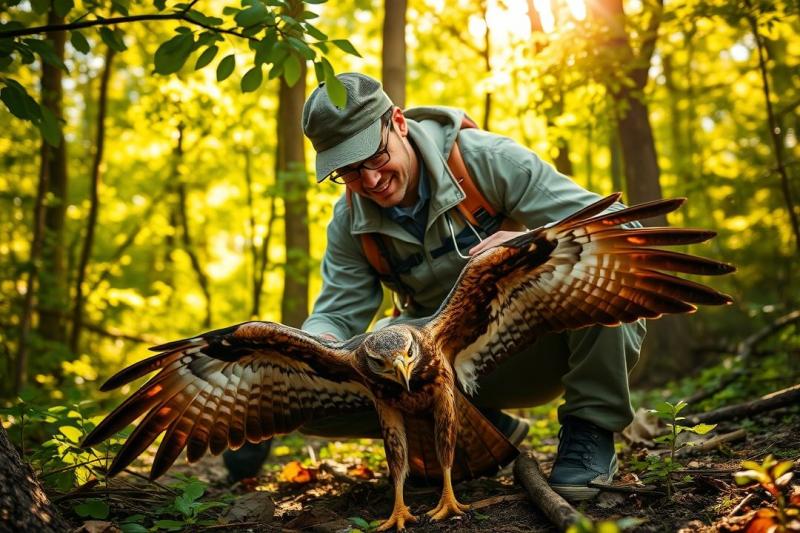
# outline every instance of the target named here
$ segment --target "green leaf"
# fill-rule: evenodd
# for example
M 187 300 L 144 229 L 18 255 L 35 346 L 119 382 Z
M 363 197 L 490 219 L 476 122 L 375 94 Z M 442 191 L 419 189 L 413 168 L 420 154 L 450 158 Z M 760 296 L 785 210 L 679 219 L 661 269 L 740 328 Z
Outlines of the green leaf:
M 326 41 L 328 36 L 310 23 L 304 23 L 305 29 L 307 34 L 311 36 L 320 41 Z
M 137 523 L 123 523 L 119 525 L 120 529 L 123 533 L 147 533 L 149 530 L 143 526 Z
M 203 13 L 193 9 L 187 13 L 187 18 L 194 21 L 210 26 L 218 26 L 223 24 L 224 20 L 218 17 L 214 17 L 208 16 Z
M 11 113 L 19 118 L 26 120 L 38 120 L 41 116 L 40 107 L 36 102 L 19 83 L 13 80 L 6 79 L 6 86 L 0 92 L 0 100 L 2 100 Z
M 61 140 L 61 131 L 60 124 L 57 118 L 51 110 L 44 106 L 40 106 L 42 119 L 39 125 L 40 131 L 45 141 L 52 147 L 59 147 Z M 64 426 L 59 430 L 74 443 L 78 443 L 82 434 L 79 429 L 69 426 Z M 69 435 L 63 431 L 66 429 L 69 431 Z
M 65 17 L 74 6 L 74 0 L 53 0 L 53 7 L 55 14 L 59 17 Z
M 323 64 L 320 62 L 314 62 L 314 67 L 316 78 L 319 84 L 322 84 L 325 80 L 325 70 Z
M 123 35 L 120 30 L 115 28 L 113 31 L 107 27 L 100 27 L 99 33 L 103 42 L 113 50 L 119 52 L 124 52 L 127 48 L 124 42 Z
M 185 487 L 183 492 L 186 497 L 191 501 L 195 501 L 203 495 L 205 491 L 205 487 L 201 482 L 195 481 L 190 483 Z
M 168 520 L 164 519 L 166 520 L 161 520 L 155 521 L 153 525 L 157 527 L 171 530 L 178 529 L 184 529 L 186 526 L 185 522 L 173 520 Z
M 330 42 L 338 47 L 342 50 L 349 54 L 354 55 L 358 57 L 362 57 L 355 48 L 348 40 L 344 39 L 338 39 L 330 41 Z
M 325 85 L 327 94 L 331 102 L 337 107 L 341 109 L 344 108 L 347 102 L 347 93 L 343 84 L 330 71 L 326 75 L 326 80 Z
M 218 82 L 224 81 L 226 79 L 231 75 L 235 67 L 235 54 L 230 54 L 224 58 L 220 61 L 217 67 L 216 74 L 216 78 Z
M 289 36 L 287 40 L 292 47 L 299 52 L 301 56 L 308 60 L 313 60 L 316 55 L 314 51 L 303 41 L 294 37 Z
M 369 530 L 370 526 L 368 522 L 363 518 L 354 516 L 355 517 L 348 517 L 348 520 L 352 523 L 357 527 L 363 530 Z
M 714 424 L 698 424 L 687 429 L 690 431 L 699 435 L 704 435 L 714 429 L 718 425 Z
M 252 92 L 258 89 L 263 80 L 263 74 L 261 64 L 255 66 L 247 72 L 244 75 L 241 80 L 241 91 L 244 93 Z
M 290 16 L 285 14 L 283 14 L 279 15 L 280 20 L 281 19 L 286 23 L 287 27 L 290 27 L 299 26 L 299 22 L 297 20 Z
M 286 82 L 289 87 L 293 87 L 299 79 L 301 74 L 301 66 L 299 60 L 295 55 L 291 54 L 286 59 L 284 63 L 284 68 L 283 75 Z
M 70 32 L 70 41 L 73 47 L 79 52 L 86 54 L 90 51 L 90 45 L 88 41 L 80 31 L 74 30 Z
M 328 1 L 326 0 L 304 0 L 304 3 L 311 4 L 322 4 Z
M 56 53 L 50 41 L 37 39 L 23 39 L 22 42 L 41 57 L 44 62 L 68 72 L 68 71 L 61 59 Z
M 166 0 L 154 0 L 153 5 L 154 3 L 154 5 L 158 11 L 162 11 L 165 9 L 166 5 Z
M 218 47 L 216 45 L 212 45 L 207 48 L 198 58 L 195 64 L 195 70 L 199 70 L 203 68 L 209 64 L 215 57 L 218 51 Z
M 193 48 L 194 40 L 194 35 L 190 33 L 188 34 L 180 34 L 161 44 L 155 53 L 154 61 L 155 65 L 155 72 L 162 74 L 171 74 L 179 71 L 186 61 Z
M 104 519 L 108 517 L 109 513 L 109 507 L 103 500 L 92 499 L 85 502 L 74 507 L 75 512 L 82 517 L 89 517 L 97 519 Z
M 254 4 L 236 14 L 237 15 L 233 18 L 240 27 L 250 27 L 263 21 L 267 18 L 268 14 L 266 6 L 259 2 L 255 2 Z

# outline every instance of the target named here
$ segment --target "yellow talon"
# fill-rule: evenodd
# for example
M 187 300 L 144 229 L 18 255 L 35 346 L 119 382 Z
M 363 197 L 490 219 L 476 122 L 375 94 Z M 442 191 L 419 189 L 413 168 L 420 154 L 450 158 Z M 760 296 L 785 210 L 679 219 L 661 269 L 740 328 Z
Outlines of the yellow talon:
M 470 507 L 457 501 L 453 493 L 450 468 L 443 468 L 443 488 L 440 500 L 437 506 L 426 514 L 434 521 L 440 521 L 454 515 L 463 515 Z
M 408 506 L 395 507 L 395 508 L 389 518 L 380 525 L 377 529 L 377 531 L 384 531 L 396 526 L 397 531 L 401 531 L 405 530 L 405 522 L 417 522 L 417 517 L 410 513 Z

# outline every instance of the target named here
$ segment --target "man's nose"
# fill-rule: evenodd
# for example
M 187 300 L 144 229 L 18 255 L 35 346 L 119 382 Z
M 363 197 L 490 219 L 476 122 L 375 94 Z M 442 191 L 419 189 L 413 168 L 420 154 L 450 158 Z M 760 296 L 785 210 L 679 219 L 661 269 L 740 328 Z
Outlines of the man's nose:
M 362 184 L 368 188 L 375 186 L 380 180 L 381 175 L 379 170 L 365 169 L 361 169 L 361 176 Z

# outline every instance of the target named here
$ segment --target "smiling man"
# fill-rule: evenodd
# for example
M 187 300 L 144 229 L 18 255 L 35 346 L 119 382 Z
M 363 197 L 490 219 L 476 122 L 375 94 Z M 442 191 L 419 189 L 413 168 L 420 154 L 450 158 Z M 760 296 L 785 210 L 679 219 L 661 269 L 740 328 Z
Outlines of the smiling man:
M 501 227 L 534 228 L 558 219 L 597 200 L 598 196 L 585 190 L 541 160 L 537 155 L 507 138 L 462 125 L 471 123 L 462 111 L 441 106 L 403 110 L 393 105 L 376 80 L 361 74 L 349 73 L 338 76 L 348 91 L 345 108 L 334 107 L 322 85 L 311 94 L 304 107 L 303 129 L 315 148 L 317 181 L 331 180 L 344 188 L 327 231 L 327 247 L 322 264 L 323 287 L 303 330 L 345 340 L 368 329 L 383 299 L 382 282 L 398 295 L 398 316 L 379 320 L 376 326 L 432 314 L 447 296 L 469 256 L 517 234 Z M 527 435 L 527 423 L 500 410 L 541 404 L 564 394 L 565 402 L 558 410 L 562 426 L 558 454 L 550 479 L 554 488 L 569 499 L 586 499 L 599 492 L 588 483 L 609 483 L 617 468 L 612 433 L 623 429 L 632 419 L 627 376 L 636 359 L 645 330 L 641 322 L 614 328 L 595 327 L 543 337 L 482 380 L 474 403 L 517 445 Z M 456 209 L 466 194 L 446 163 L 456 141 L 470 177 L 497 216 L 482 216 L 479 224 L 470 224 Z M 303 432 L 331 436 L 379 436 L 377 421 L 368 417 L 332 420 L 303 428 Z M 390 266 L 389 274 L 379 274 L 365 255 L 363 234 L 379 243 L 382 257 Z

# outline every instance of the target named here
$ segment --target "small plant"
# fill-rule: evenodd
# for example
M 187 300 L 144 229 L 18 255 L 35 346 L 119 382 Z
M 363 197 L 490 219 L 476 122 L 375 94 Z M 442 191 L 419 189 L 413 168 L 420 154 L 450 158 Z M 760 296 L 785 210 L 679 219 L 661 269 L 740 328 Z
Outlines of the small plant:
M 734 477 L 738 485 L 744 485 L 756 482 L 775 499 L 774 508 L 764 508 L 757 511 L 752 518 L 747 527 L 746 532 L 767 531 L 778 533 L 800 530 L 800 494 L 787 495 L 789 483 L 793 476 L 791 470 L 793 463 L 789 461 L 778 462 L 772 455 L 768 455 L 761 464 L 754 461 L 742 461 L 742 467 L 748 469 L 734 473 Z
M 687 427 L 679 422 L 687 418 L 677 415 L 688 405 L 685 401 L 681 400 L 676 403 L 664 402 L 655 409 L 649 411 L 664 421 L 670 432 L 657 438 L 653 441 L 669 445 L 669 456 L 662 458 L 656 456 L 648 457 L 645 465 L 646 473 L 643 477 L 645 481 L 660 479 L 666 483 L 668 497 L 672 497 L 674 490 L 672 476 L 683 467 L 676 459 L 676 452 L 683 448 L 693 444 L 688 442 L 682 444 L 678 444 L 678 435 L 684 432 L 688 432 L 700 435 L 704 435 L 715 428 L 717 424 L 699 424 Z
M 354 516 L 347 519 L 352 523 L 354 527 L 348 530 L 348 533 L 367 533 L 375 530 L 379 527 L 382 522 L 381 520 L 374 520 L 370 522 L 361 517 Z
M 156 530 L 181 531 L 191 526 L 207 526 L 216 524 L 214 520 L 201 518 L 204 512 L 214 508 L 227 506 L 226 502 L 218 501 L 201 502 L 200 499 L 206 491 L 206 485 L 195 477 L 177 476 L 181 480 L 177 484 L 170 486 L 178 493 L 172 502 L 159 509 L 157 513 L 162 516 L 178 517 L 178 519 L 164 518 L 156 520 L 153 524 Z

